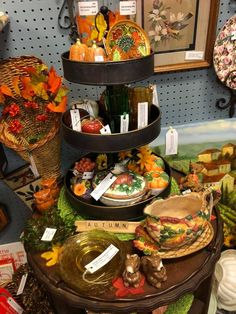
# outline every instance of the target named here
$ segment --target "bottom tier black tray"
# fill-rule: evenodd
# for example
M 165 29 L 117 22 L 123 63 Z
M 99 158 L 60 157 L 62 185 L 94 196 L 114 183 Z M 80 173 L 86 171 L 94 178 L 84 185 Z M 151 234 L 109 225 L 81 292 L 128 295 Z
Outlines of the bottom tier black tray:
M 88 218 L 96 219 L 117 220 L 137 220 L 143 216 L 143 211 L 145 206 L 152 201 L 156 197 L 152 195 L 145 199 L 135 204 L 126 206 L 105 206 L 100 202 L 93 199 L 88 200 L 81 197 L 77 197 L 72 191 L 70 187 L 70 181 L 73 175 L 72 171 L 68 171 L 65 177 L 65 186 L 66 196 L 69 201 L 73 207 L 77 210 L 79 214 L 86 216 Z M 170 192 L 171 185 L 169 181 L 169 185 L 157 196 L 164 198 L 168 196 Z M 170 167 L 167 162 L 163 159 L 165 166 L 165 171 L 171 179 L 171 171 Z

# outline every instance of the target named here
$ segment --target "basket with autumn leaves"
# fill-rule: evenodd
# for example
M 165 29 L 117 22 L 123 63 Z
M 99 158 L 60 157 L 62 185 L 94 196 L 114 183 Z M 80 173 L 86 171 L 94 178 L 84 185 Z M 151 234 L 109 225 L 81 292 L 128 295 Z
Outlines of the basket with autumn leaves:
M 29 161 L 33 164 L 36 171 L 43 179 L 51 176 L 60 177 L 60 137 L 59 132 L 61 115 L 66 109 L 68 89 L 63 85 L 61 77 L 57 75 L 53 67 L 49 69 L 41 60 L 33 56 L 23 56 L 4 60 L 0 64 L 0 103 L 2 106 L 0 124 L 0 141 L 4 144 L 18 153 L 24 160 Z

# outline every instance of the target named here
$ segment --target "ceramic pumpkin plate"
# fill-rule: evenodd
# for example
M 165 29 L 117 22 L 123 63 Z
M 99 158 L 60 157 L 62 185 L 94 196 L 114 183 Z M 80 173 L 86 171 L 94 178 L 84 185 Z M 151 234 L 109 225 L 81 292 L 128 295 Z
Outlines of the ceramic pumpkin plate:
M 107 35 L 106 43 L 106 47 L 109 58 L 113 61 L 120 61 L 130 59 L 138 58 L 146 56 L 150 54 L 150 43 L 147 35 L 145 31 L 136 23 L 129 20 L 123 20 L 125 21 L 120 21 L 114 24 L 110 29 Z
M 214 67 L 217 75 L 221 82 L 223 83 L 228 87 L 232 89 L 236 89 L 236 15 L 232 16 L 225 24 L 219 33 L 216 39 L 214 48 L 213 57 Z

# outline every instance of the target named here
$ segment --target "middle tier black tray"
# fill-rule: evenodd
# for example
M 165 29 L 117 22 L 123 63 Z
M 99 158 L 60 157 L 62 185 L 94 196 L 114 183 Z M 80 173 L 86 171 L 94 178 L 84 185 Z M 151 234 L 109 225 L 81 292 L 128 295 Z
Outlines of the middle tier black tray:
M 126 133 L 117 133 L 105 135 L 80 132 L 74 131 L 66 122 L 70 114 L 69 110 L 64 113 L 62 117 L 62 128 L 63 136 L 66 142 L 73 147 L 80 150 L 91 152 L 105 153 L 122 151 L 127 150 L 148 144 L 154 140 L 160 134 L 161 126 L 161 115 L 160 110 L 157 106 L 153 105 L 151 107 L 150 122 L 147 126 L 141 129 L 137 129 Z
M 88 218 L 94 219 L 117 220 L 136 220 L 141 218 L 144 216 L 143 211 L 145 206 L 153 200 L 156 196 L 150 195 L 146 198 L 141 201 L 131 205 L 121 206 L 106 206 L 99 201 L 95 201 L 93 198 L 87 199 L 81 197 L 77 197 L 72 191 L 70 187 L 71 184 L 70 181 L 73 176 L 73 172 L 69 170 L 66 175 L 64 180 L 65 188 L 65 193 L 67 198 L 73 207 L 77 210 L 79 214 Z M 171 186 L 171 169 L 168 163 L 162 158 L 164 162 L 165 166 L 165 171 L 169 176 L 169 184 L 158 196 L 164 198 L 168 197 L 170 192 Z M 73 168 L 73 164 L 71 168 Z

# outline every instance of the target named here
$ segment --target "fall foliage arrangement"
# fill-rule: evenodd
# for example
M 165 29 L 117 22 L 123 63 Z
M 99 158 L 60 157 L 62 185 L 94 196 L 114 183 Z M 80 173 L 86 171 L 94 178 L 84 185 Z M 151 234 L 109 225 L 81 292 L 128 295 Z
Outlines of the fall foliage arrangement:
M 32 162 L 32 156 L 37 168 L 39 175 L 47 177 L 49 175 L 59 175 L 60 151 L 60 146 L 59 131 L 61 114 L 66 110 L 68 89 L 63 85 L 62 78 L 58 75 L 53 67 L 49 68 L 38 58 L 31 56 L 24 56 L 17 58 L 11 58 L 4 60 L 0 63 L 0 141 L 8 147 L 16 151 L 24 160 Z M 50 153 L 54 158 L 50 158 Z

